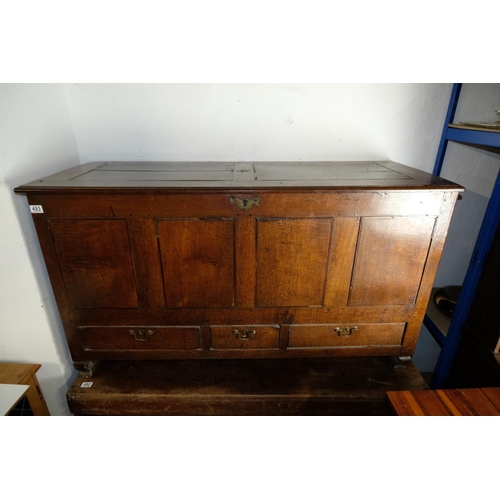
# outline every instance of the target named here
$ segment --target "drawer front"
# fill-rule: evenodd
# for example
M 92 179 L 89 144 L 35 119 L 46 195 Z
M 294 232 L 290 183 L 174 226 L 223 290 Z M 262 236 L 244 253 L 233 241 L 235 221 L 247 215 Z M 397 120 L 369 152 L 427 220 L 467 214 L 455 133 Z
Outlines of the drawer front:
M 182 327 L 144 326 L 132 326 L 128 327 L 80 327 L 82 341 L 86 350 L 87 349 L 120 350 L 194 350 L 201 349 L 201 341 L 200 328 L 192 326 Z
M 404 331 L 405 323 L 393 323 L 387 324 L 383 323 L 365 324 L 356 323 L 351 325 L 341 324 L 315 325 L 291 325 L 289 336 L 289 348 L 328 347 L 348 347 L 400 345 Z
M 279 344 L 279 325 L 238 325 L 234 326 L 211 326 L 211 345 L 212 349 L 277 349 Z

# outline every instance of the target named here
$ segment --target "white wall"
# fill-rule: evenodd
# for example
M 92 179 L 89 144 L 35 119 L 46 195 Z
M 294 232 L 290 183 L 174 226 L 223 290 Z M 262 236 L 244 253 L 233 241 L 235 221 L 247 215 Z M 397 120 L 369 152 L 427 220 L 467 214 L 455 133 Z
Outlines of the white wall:
M 224 161 L 295 160 L 340 160 L 391 159 L 429 171 L 432 167 L 451 90 L 450 84 L 128 84 L 71 84 L 68 89 L 75 132 L 82 161 L 107 160 L 216 160 Z
M 51 410 L 55 415 L 67 412 L 64 393 L 73 373 L 61 327 L 25 199 L 12 193 L 14 186 L 80 163 L 97 160 L 337 160 L 391 159 L 430 172 L 433 167 L 451 90 L 451 84 L 107 84 L 20 85 L 0 85 L 0 172 L 4 178 L 0 183 L 2 246 L 0 294 L 0 359 L 44 363 L 39 376 Z M 466 185 L 471 177 L 473 186 L 466 194 L 473 206 L 487 198 L 496 159 L 482 160 L 459 151 L 443 169 L 443 175 Z M 443 283 L 459 278 L 470 241 L 463 245 L 454 241 L 447 247 L 449 270 L 439 272 Z M 484 114 L 473 119 L 496 119 L 486 112 L 499 87 L 472 85 L 469 89 L 474 110 L 481 108 Z M 436 347 L 424 334 L 414 358 L 418 368 L 424 370 L 435 363 Z M 467 206 L 462 217 L 470 219 L 471 211 Z M 463 222 L 457 221 L 457 233 L 464 229 Z M 474 106 L 479 95 L 483 106 Z M 473 216 L 468 225 L 478 226 Z
M 79 164 L 79 159 L 63 85 L 11 85 L 1 84 L 0 89 L 0 215 L 0 277 L 0 360 L 4 362 L 41 363 L 42 367 L 37 374 L 51 414 L 58 415 L 69 414 L 65 398 L 68 383 L 74 372 L 36 236 L 26 198 L 12 193 L 15 187 L 25 182 Z

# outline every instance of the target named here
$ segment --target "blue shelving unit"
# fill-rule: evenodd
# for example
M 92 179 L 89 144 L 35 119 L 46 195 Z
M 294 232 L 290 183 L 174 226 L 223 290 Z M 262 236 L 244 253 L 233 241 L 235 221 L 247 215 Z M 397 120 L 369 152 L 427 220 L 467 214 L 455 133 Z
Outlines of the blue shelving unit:
M 459 342 L 463 325 L 466 319 L 479 281 L 486 256 L 489 250 L 500 219 L 500 173 L 499 171 L 493 190 L 482 224 L 465 278 L 457 305 L 446 335 L 441 330 L 439 326 L 429 314 L 425 315 L 424 323 L 441 347 L 441 352 L 436 365 L 431 385 L 431 389 L 438 389 L 444 386 L 454 358 Z M 455 83 L 453 87 L 447 114 L 439 147 L 433 172 L 435 176 L 440 174 L 446 152 L 448 142 L 451 141 L 500 153 L 500 132 L 461 126 L 453 124 L 455 113 L 459 100 L 462 83 Z

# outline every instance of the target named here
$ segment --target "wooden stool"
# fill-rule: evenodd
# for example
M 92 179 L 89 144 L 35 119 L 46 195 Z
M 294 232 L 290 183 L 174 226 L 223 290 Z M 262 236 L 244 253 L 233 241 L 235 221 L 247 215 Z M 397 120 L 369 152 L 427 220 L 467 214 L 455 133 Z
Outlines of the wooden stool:
M 458 389 L 415 391 L 391 391 L 387 392 L 387 398 L 395 413 L 400 416 L 500 416 L 500 388 L 475 388 L 473 389 Z
M 42 365 L 38 364 L 20 364 L 0 363 L 0 384 L 11 384 L 28 385 L 30 386 L 26 393 L 26 397 L 35 416 L 50 416 L 50 414 L 36 376 L 36 373 Z

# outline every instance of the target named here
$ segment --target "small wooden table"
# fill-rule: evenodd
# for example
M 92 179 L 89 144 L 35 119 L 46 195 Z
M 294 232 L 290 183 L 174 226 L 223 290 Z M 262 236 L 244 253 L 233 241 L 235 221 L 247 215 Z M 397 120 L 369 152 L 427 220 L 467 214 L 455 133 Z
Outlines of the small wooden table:
M 0 384 L 0 416 L 8 415 L 11 411 L 17 404 L 25 394 L 29 387 L 28 385 L 8 384 Z
M 28 385 L 29 387 L 25 394 L 32 410 L 34 416 L 50 416 L 50 414 L 41 389 L 36 376 L 36 373 L 42 365 L 38 364 L 20 364 L 0 363 L 0 384 L 5 384 Z
M 500 387 L 492 388 L 457 389 L 413 391 L 388 391 L 387 396 L 390 405 L 398 416 L 500 416 Z

